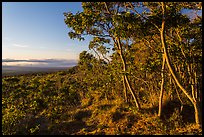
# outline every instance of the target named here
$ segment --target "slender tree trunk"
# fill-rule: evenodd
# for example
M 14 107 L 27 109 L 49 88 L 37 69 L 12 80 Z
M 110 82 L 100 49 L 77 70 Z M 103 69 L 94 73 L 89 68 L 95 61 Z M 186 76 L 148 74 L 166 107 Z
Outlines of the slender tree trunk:
M 138 109 L 139 111 L 140 109 L 140 105 L 137 98 L 136 97 L 133 91 L 128 78 L 126 73 L 127 67 L 126 63 L 122 50 L 122 46 L 119 38 L 116 39 L 118 46 L 119 54 L 121 58 L 123 66 L 123 71 L 125 74 L 124 75 L 125 81 L 128 87 L 128 88 L 130 91 L 132 95 L 135 102 L 136 106 Z
M 123 88 L 125 89 L 123 89 L 125 97 L 125 101 L 128 102 L 127 97 L 127 89 L 125 80 L 125 76 L 123 76 Z
M 198 95 L 198 88 L 197 84 L 198 86 L 197 77 L 196 70 L 194 73 L 194 79 L 195 85 L 194 83 L 195 87 L 195 96 L 196 100 L 198 100 L 199 102 Z
M 127 83 L 129 89 L 135 102 L 136 106 L 138 109 L 139 111 L 141 107 L 140 106 L 138 99 L 136 97 L 135 93 L 133 91 L 131 86 L 130 85 L 128 77 L 125 75 L 125 79 Z
M 183 102 L 178 92 L 176 85 L 174 81 L 172 81 L 173 84 L 175 88 L 179 101 L 181 102 L 180 113 L 182 112 L 184 103 Z
M 122 50 L 122 46 L 119 38 L 117 36 L 116 38 L 112 37 L 113 40 L 117 46 L 117 49 L 120 51 L 118 52 L 121 58 L 123 65 L 123 70 L 125 74 L 124 73 L 125 80 L 130 91 L 134 99 L 136 105 L 138 109 L 139 111 L 140 109 L 140 105 L 137 99 L 138 98 L 136 98 L 131 86 L 129 81 L 127 77 L 126 70 L 126 66 L 127 68 L 126 63 Z M 106 3 L 107 2 L 104 2 L 105 6 L 106 9 L 109 14 L 111 14 Z
M 195 115 L 194 113 L 195 119 L 196 124 L 201 125 L 202 125 L 202 121 L 201 123 L 202 119 L 201 112 L 199 103 L 197 102 L 196 102 L 193 104 L 194 108 L 195 113 L 194 111 Z
M 161 87 L 159 101 L 159 105 L 158 116 L 161 117 L 162 107 L 162 103 L 163 95 L 164 89 L 163 91 L 164 87 L 164 75 L 165 61 L 165 57 L 163 54 L 163 60 L 162 67 L 161 76 L 162 78 Z
M 162 11 L 163 15 L 162 22 L 162 27 L 160 31 L 161 41 L 164 52 L 164 53 L 169 70 L 173 77 L 175 81 L 178 86 L 182 91 L 188 98 L 192 103 L 194 107 L 195 112 L 194 114 L 195 116 L 195 120 L 196 124 L 201 125 L 201 117 L 200 113 L 201 113 L 199 106 L 198 101 L 197 101 L 188 94 L 188 93 L 180 83 L 179 79 L 177 78 L 176 73 L 173 69 L 171 62 L 170 62 L 166 45 L 165 34 L 164 35 L 165 25 L 165 6 L 163 1 L 162 3 Z
M 162 46 L 166 60 L 167 64 L 168 67 L 170 72 L 174 79 L 176 83 L 179 87 L 189 99 L 191 102 L 195 102 L 194 101 L 190 95 L 188 93 L 183 87 L 180 83 L 179 80 L 176 75 L 175 71 L 174 71 L 171 63 L 169 59 L 168 52 L 166 49 L 167 49 L 166 45 L 165 41 L 166 42 L 164 33 L 165 21 L 163 17 L 162 23 L 162 27 L 160 31 L 161 40 Z M 161 6 L 163 7 L 165 5 Z M 163 2 L 161 3 L 163 4 Z

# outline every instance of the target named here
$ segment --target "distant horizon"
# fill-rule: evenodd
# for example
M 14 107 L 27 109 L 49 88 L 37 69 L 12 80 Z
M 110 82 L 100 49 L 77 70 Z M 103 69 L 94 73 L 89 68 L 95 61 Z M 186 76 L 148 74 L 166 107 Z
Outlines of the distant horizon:
M 25 59 L 21 59 L 7 58 L 2 58 L 2 62 L 15 61 L 25 61 L 36 60 L 36 61 L 40 60 L 38 61 L 43 60 L 79 60 L 77 59 L 71 59 L 57 58 L 40 58 L 42 59 L 35 58 Z
M 32 67 L 68 67 L 77 65 L 78 60 L 74 59 L 29 59 L 25 60 L 27 59 L 22 60 L 10 59 L 2 59 L 2 66 L 22 66 L 29 67 L 27 66 Z

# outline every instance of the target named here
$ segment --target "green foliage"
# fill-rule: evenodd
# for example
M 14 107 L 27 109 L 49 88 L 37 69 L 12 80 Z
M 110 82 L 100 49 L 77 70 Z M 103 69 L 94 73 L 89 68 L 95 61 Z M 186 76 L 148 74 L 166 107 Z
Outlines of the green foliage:
M 80 90 L 80 87 L 74 79 L 66 80 L 61 83 L 56 82 L 61 80 L 63 78 L 62 76 L 59 80 L 58 75 L 61 73 L 51 74 L 39 76 L 32 75 L 28 77 L 23 76 L 19 77 L 18 76 L 9 78 L 3 78 L 2 95 L 2 111 L 3 117 L 2 121 L 3 133 L 6 134 L 17 134 L 21 132 L 17 130 L 18 128 L 18 123 L 20 122 L 30 114 L 38 115 L 42 114 L 47 117 L 51 120 L 61 113 L 64 106 L 65 105 L 71 106 L 75 106 L 80 103 L 80 98 L 79 93 L 76 92 Z M 26 131 L 23 133 L 31 134 L 38 131 L 39 126 L 36 127 L 21 129 Z M 17 80 L 22 82 L 16 83 L 13 80 L 18 81 Z M 67 79 L 69 76 L 69 72 L 68 75 L 65 75 Z M 27 85 L 26 87 L 23 85 Z

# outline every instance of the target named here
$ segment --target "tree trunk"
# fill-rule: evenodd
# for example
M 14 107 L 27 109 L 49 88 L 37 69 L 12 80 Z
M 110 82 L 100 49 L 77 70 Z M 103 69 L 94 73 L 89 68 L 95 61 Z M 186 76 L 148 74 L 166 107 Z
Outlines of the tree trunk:
M 123 89 L 125 97 L 125 101 L 128 102 L 127 97 L 127 89 L 125 80 L 125 76 L 123 76 L 123 88 L 125 89 Z
M 172 82 L 174 86 L 179 100 L 181 104 L 180 110 L 180 114 L 182 112 L 184 104 L 178 92 L 176 85 L 174 81 L 172 81 Z
M 116 38 L 116 39 L 118 46 L 119 54 L 121 58 L 123 66 L 123 71 L 125 74 L 124 73 L 125 82 L 126 82 L 129 89 L 132 95 L 135 102 L 136 106 L 138 109 L 139 111 L 140 109 L 140 105 L 133 91 L 128 78 L 126 73 L 127 67 L 126 63 L 122 50 L 122 46 L 119 38 Z
M 158 116 L 161 117 L 162 107 L 163 91 L 165 90 L 163 90 L 164 86 L 164 73 L 165 61 L 165 57 L 163 54 L 163 61 L 162 66 L 162 70 L 161 74 L 162 78 L 161 87 L 159 101 L 159 105 Z
M 202 123 L 202 119 L 200 107 L 199 102 L 196 102 L 193 104 L 194 108 L 195 113 L 194 111 L 195 120 L 196 124 L 201 125 Z
M 177 78 L 176 73 L 173 69 L 172 65 L 169 59 L 168 53 L 166 45 L 165 34 L 164 35 L 165 25 L 165 6 L 163 1 L 162 3 L 162 11 L 163 15 L 162 22 L 162 27 L 160 31 L 161 40 L 163 51 L 164 49 L 164 54 L 166 59 L 167 65 L 169 69 L 169 70 L 173 77 L 175 81 L 178 86 L 182 91 L 188 98 L 190 100 L 194 107 L 195 113 L 194 112 L 195 116 L 195 120 L 196 124 L 200 125 L 201 124 L 201 120 L 200 113 L 201 113 L 198 102 L 188 94 L 188 93 L 180 83 L 179 79 Z
M 129 89 L 132 95 L 135 102 L 136 106 L 138 109 L 139 111 L 140 109 L 141 108 L 138 100 L 135 95 L 135 94 L 132 89 L 132 87 L 131 87 L 127 76 L 125 74 L 125 79 L 127 83 Z

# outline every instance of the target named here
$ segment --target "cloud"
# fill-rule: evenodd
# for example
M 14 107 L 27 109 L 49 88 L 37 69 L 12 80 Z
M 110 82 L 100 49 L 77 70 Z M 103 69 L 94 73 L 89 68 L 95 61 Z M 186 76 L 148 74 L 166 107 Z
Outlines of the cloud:
M 43 66 L 47 65 L 47 63 L 41 62 L 2 62 L 2 65 L 5 66 L 40 66 L 38 65 Z
M 22 48 L 26 48 L 30 46 L 19 44 L 14 43 L 13 46 Z
M 66 67 L 75 66 L 77 64 L 77 60 L 73 60 L 59 59 L 40 59 L 42 60 L 36 59 L 23 60 L 7 59 L 2 59 L 2 65 L 5 66 L 25 66 L 40 67 Z

